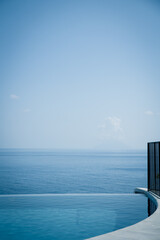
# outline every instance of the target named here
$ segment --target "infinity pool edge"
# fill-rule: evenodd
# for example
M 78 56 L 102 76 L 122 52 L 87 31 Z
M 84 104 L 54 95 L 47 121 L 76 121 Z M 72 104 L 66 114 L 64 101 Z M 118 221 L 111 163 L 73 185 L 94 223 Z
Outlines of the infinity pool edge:
M 141 239 L 142 240 L 159 240 L 160 232 L 160 198 L 156 195 L 145 188 L 136 188 L 135 191 L 135 193 L 140 193 L 145 194 L 148 198 L 154 202 L 157 208 L 155 212 L 152 215 L 145 219 L 133 225 L 108 233 L 94 237 L 86 239 L 87 240 L 135 240 Z

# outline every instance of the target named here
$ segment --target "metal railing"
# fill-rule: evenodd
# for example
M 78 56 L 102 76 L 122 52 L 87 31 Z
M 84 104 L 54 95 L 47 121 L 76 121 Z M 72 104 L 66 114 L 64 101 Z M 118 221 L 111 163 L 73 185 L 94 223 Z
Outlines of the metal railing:
M 160 196 L 160 142 L 150 142 L 152 143 L 148 143 L 148 190 L 151 191 Z

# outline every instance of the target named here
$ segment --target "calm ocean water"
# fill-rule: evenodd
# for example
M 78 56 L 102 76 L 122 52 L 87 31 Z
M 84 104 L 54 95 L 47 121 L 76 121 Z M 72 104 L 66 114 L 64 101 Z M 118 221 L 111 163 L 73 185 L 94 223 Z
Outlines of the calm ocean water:
M 118 153 L 82 152 L 74 151 L 70 152 L 60 151 L 55 152 L 47 151 L 24 151 L 20 150 L 14 151 L 8 151 L 0 150 L 0 194 L 33 193 L 132 193 L 136 187 L 146 187 L 146 177 L 147 159 L 144 153 Z
M 99 235 L 125 227 L 140 221 L 148 216 L 147 209 L 148 200 L 145 196 L 133 194 L 135 187 L 146 187 L 146 156 L 141 153 L 111 153 L 67 151 L 24 151 L 20 150 L 14 151 L 10 151 L 0 150 L 0 239 L 5 240 L 77 240 L 81 240 Z

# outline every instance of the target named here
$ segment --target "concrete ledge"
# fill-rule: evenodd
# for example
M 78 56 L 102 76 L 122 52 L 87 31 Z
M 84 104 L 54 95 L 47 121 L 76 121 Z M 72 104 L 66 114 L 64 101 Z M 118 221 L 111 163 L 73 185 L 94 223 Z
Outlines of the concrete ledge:
M 151 192 L 148 192 L 147 189 L 141 188 L 136 188 L 135 191 L 135 193 L 140 193 L 144 194 L 156 204 L 157 208 L 157 210 L 149 217 L 142 221 L 128 227 L 118 230 L 91 238 L 87 239 L 90 240 L 160 240 L 160 199 L 158 196 Z

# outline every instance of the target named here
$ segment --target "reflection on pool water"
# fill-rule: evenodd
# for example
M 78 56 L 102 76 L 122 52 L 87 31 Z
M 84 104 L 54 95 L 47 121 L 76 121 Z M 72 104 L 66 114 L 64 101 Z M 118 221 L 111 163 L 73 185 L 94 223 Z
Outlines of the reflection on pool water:
M 142 220 L 148 216 L 147 207 L 148 200 L 144 195 L 128 194 L 99 194 L 95 195 L 89 194 L 71 194 L 65 195 L 62 194 L 58 195 L 55 194 L 51 195 L 5 196 L 0 196 L 0 232 L 1 240 L 26 240 L 30 239 L 39 240 L 49 240 L 53 239 L 58 240 L 79 240 L 95 236 L 116 230 L 136 223 Z

